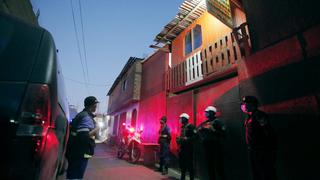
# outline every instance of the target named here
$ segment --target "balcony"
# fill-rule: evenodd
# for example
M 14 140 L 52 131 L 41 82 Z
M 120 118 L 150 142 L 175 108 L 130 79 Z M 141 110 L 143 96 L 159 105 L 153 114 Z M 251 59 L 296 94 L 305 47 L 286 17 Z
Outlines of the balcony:
M 243 57 L 250 54 L 250 43 L 247 26 L 248 25 L 244 24 L 234 29 L 233 32 L 226 35 L 217 40 L 201 50 L 193 53 L 193 55 L 189 57 L 181 63 L 176 65 L 168 70 L 166 75 L 167 77 L 166 85 L 167 91 L 174 93 L 188 89 L 197 86 L 201 85 L 209 81 L 215 80 L 236 72 L 236 67 L 237 61 Z

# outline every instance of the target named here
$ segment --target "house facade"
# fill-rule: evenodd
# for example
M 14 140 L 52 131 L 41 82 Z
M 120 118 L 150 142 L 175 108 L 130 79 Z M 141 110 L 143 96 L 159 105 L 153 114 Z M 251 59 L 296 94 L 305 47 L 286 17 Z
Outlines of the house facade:
M 130 57 L 123 69 L 114 82 L 110 89 L 108 93 L 109 98 L 108 105 L 108 114 L 110 117 L 110 119 L 113 123 L 113 128 L 112 132 L 115 136 L 119 134 L 120 127 L 124 123 L 129 124 L 132 126 L 136 126 L 137 112 L 138 114 L 140 96 L 141 80 L 141 74 L 142 70 L 141 67 L 141 63 L 142 59 L 134 57 Z
M 197 126 L 205 120 L 204 109 L 210 105 L 217 106 L 219 117 L 226 125 L 228 131 L 223 146 L 224 168 L 228 179 L 251 179 L 246 143 L 245 145 L 244 116 L 240 109 L 241 97 L 248 95 L 255 95 L 259 100 L 260 108 L 270 114 L 270 120 L 278 135 L 277 170 L 280 179 L 314 179 L 317 175 L 317 168 L 312 165 L 320 160 L 319 151 L 320 143 L 315 139 L 317 130 L 319 126 L 320 72 L 320 18 L 312 4 L 312 0 L 292 2 L 288 0 L 282 1 L 263 1 L 227 0 L 223 1 L 209 0 L 185 0 L 182 4 L 178 13 L 155 38 L 156 45 L 162 45 L 161 48 L 142 62 L 141 92 L 140 100 L 136 102 L 139 107 L 136 123 L 145 127 L 144 142 L 156 142 L 160 117 L 166 114 L 172 135 L 171 151 L 177 156 L 177 145 L 174 138 L 180 134 L 179 114 L 184 113 L 189 113 L 191 123 Z M 206 173 L 200 170 L 204 160 L 201 151 L 201 146 L 196 147 L 196 168 L 201 177 L 206 177 Z

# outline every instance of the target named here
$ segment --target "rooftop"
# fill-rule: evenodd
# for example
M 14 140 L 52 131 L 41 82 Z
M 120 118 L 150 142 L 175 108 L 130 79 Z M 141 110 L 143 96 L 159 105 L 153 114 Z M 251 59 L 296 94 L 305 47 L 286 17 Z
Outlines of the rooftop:
M 171 20 L 155 38 L 154 41 L 158 43 L 157 44 L 161 43 L 166 44 L 170 44 L 172 40 L 173 40 L 185 29 L 195 20 L 199 18 L 206 10 L 206 4 L 204 0 L 185 0 L 179 8 L 180 11 L 178 13 L 173 20 Z
M 130 57 L 129 59 L 120 73 L 114 82 L 109 91 L 107 94 L 108 95 L 110 95 L 113 91 L 114 89 L 121 80 L 122 78 L 129 69 L 134 63 L 138 61 L 142 61 L 143 59 L 135 57 Z

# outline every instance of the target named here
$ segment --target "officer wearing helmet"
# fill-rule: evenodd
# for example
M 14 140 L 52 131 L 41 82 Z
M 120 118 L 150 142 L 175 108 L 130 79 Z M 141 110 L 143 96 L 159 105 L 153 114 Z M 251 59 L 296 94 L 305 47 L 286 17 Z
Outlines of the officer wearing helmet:
M 226 128 L 222 121 L 221 121 L 216 117 L 217 109 L 216 107 L 212 106 L 208 106 L 205 110 L 205 115 L 207 119 L 207 120 L 200 124 L 197 129 L 198 135 L 200 139 L 200 141 L 203 145 L 205 154 L 207 170 L 208 174 L 208 179 L 218 179 L 222 180 L 226 179 L 225 177 L 223 161 L 223 157 L 222 142 L 225 136 L 226 132 Z
M 249 157 L 251 162 L 253 178 L 255 180 L 276 180 L 275 164 L 276 156 L 275 158 L 276 150 L 276 138 L 275 133 L 269 121 L 268 117 L 266 113 L 258 109 L 258 99 L 253 96 L 245 96 L 242 98 L 241 109 L 247 116 L 244 123 L 246 132 L 245 138 L 249 153 Z
M 180 136 L 176 138 L 177 143 L 179 146 L 179 162 L 181 170 L 181 180 L 185 179 L 186 172 L 188 171 L 189 173 L 190 180 L 194 179 L 193 158 L 193 142 L 195 135 L 195 127 L 191 124 L 188 122 L 190 117 L 187 113 L 182 113 L 179 117 L 180 121 L 181 125 L 182 123 Z
M 67 179 L 82 179 L 84 175 L 89 158 L 91 158 L 94 153 L 95 144 L 94 137 L 97 132 L 98 132 L 99 128 L 95 126 L 95 122 L 93 118 L 95 117 L 94 112 L 96 111 L 97 105 L 99 102 L 96 97 L 90 96 L 85 98 L 84 103 L 84 109 L 79 113 L 76 116 L 72 121 L 70 127 L 70 134 L 67 149 L 66 155 L 68 160 Z

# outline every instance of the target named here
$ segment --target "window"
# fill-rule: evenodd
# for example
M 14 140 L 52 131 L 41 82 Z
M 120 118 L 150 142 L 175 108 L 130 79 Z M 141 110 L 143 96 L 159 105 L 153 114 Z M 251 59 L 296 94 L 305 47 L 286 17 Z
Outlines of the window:
M 124 79 L 122 82 L 122 88 L 121 86 L 122 91 L 125 91 L 126 89 L 127 83 L 127 79 Z
M 196 26 L 193 30 L 193 47 L 194 47 L 193 49 L 199 48 L 202 44 L 202 34 L 201 27 L 200 25 L 196 25 Z
M 192 52 L 192 43 L 191 34 L 191 30 L 190 33 L 189 31 L 185 37 L 185 54 L 188 54 Z
M 119 126 L 118 128 L 119 124 L 119 115 L 117 115 L 117 117 L 116 115 L 114 119 L 113 130 L 113 135 L 118 135 L 118 130 Z
M 137 115 L 137 111 L 135 108 L 132 112 L 131 119 L 131 127 L 137 128 L 136 127 L 136 123 Z
M 198 48 L 202 45 L 202 32 L 201 27 L 200 25 L 196 25 L 193 29 L 186 34 L 185 39 L 185 55 L 187 55 L 191 53 L 194 50 Z

